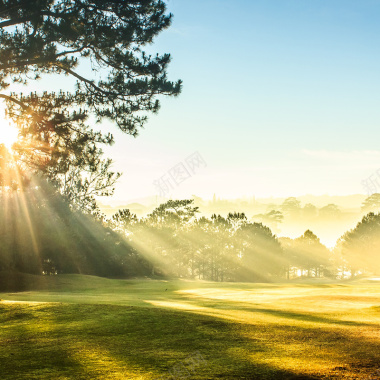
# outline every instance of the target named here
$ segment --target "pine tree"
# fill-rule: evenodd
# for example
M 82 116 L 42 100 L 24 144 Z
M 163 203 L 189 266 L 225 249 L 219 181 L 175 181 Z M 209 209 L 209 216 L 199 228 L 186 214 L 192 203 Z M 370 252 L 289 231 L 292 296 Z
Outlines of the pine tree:
M 90 115 L 97 123 L 109 118 L 123 132 L 135 136 L 146 121 L 148 112 L 156 113 L 161 106 L 156 96 L 163 95 L 175 96 L 181 92 L 181 81 L 172 82 L 167 79 L 167 68 L 171 58 L 169 54 L 150 56 L 142 49 L 171 24 L 172 14 L 166 14 L 166 4 L 161 0 L 0 0 L 0 98 L 6 101 L 8 114 L 20 130 L 20 138 L 14 149 L 17 159 L 33 170 L 42 173 L 63 189 L 68 184 L 67 176 L 78 186 L 91 182 L 92 188 L 86 194 L 96 194 L 112 186 L 120 174 L 109 172 L 110 162 L 101 158 L 101 144 L 112 144 L 114 140 L 112 135 L 90 127 Z M 67 81 L 67 87 L 54 92 L 48 92 L 24 94 L 12 91 L 12 84 L 27 85 L 49 75 L 66 76 L 73 79 Z M 90 182 L 95 176 L 99 181 Z M 77 82 L 72 88 L 71 82 Z

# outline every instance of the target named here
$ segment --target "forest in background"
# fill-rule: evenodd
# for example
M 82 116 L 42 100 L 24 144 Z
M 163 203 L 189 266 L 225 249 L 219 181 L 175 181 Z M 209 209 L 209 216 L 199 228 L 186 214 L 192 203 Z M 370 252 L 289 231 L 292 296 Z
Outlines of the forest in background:
M 0 195 L 2 204 L 0 221 L 1 225 L 0 271 L 50 275 L 64 273 L 80 273 L 111 277 L 126 278 L 142 276 L 198 279 L 216 281 L 237 281 L 258 282 L 279 281 L 300 278 L 319 278 L 344 279 L 366 274 L 378 274 L 380 266 L 379 252 L 380 244 L 380 214 L 369 211 L 378 209 L 380 202 L 380 194 L 373 194 L 363 202 L 362 210 L 365 214 L 357 223 L 356 227 L 342 234 L 334 249 L 328 249 L 313 230 L 308 228 L 297 238 L 277 237 L 275 227 L 289 220 L 305 219 L 309 215 L 323 217 L 326 221 L 340 212 L 333 204 L 319 209 L 311 204 L 301 207 L 297 198 L 286 198 L 280 208 L 248 218 L 244 211 L 231 211 L 223 215 L 215 213 L 209 217 L 203 216 L 194 199 L 182 200 L 170 200 L 160 205 L 144 217 L 139 217 L 128 209 L 123 209 L 108 217 L 97 208 L 91 210 L 72 207 L 65 197 L 44 178 L 32 177 L 19 178 L 15 183 L 7 182 L 6 178 L 16 178 L 9 173 L 14 169 L 4 147 L 1 159 L 3 177 Z
M 199 207 L 199 216 L 210 217 L 214 214 L 226 215 L 232 211 L 243 211 L 249 220 L 264 223 L 278 236 L 282 236 L 294 238 L 299 237 L 306 229 L 311 229 L 328 248 L 333 248 L 340 236 L 348 230 L 354 228 L 359 220 L 370 211 L 380 212 L 380 206 L 375 203 L 363 208 L 363 203 L 368 196 L 361 194 L 344 196 L 330 196 L 326 195 L 318 196 L 309 195 L 296 197 L 282 198 L 265 198 L 247 197 L 235 199 L 224 199 L 215 195 L 209 201 L 193 194 L 194 204 Z M 98 199 L 99 209 L 109 218 L 120 209 L 126 208 L 139 217 L 145 217 L 161 204 L 166 202 L 170 199 L 158 197 L 147 197 L 129 201 L 114 201 L 113 206 L 105 203 L 111 200 Z

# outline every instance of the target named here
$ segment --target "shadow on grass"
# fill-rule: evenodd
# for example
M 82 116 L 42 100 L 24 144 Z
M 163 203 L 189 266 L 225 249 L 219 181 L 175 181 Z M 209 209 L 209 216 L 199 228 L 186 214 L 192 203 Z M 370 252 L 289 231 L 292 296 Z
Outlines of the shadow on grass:
M 363 379 L 376 369 L 375 363 L 379 363 L 379 346 L 373 342 L 365 341 L 330 330 L 279 325 L 259 325 L 236 323 L 192 312 L 154 308 L 129 307 L 112 305 L 54 304 L 25 305 L 0 304 L 0 324 L 4 327 L 0 331 L 1 350 L 0 354 L 2 379 L 150 379 L 269 379 L 341 379 L 348 378 Z M 308 360 L 308 370 L 295 366 L 291 369 L 283 369 L 282 360 L 298 361 L 304 354 Z M 190 371 L 185 360 L 198 351 L 206 361 Z M 330 358 L 331 364 L 325 373 L 312 366 Z M 174 372 L 182 367 L 182 374 Z M 346 363 L 339 367 L 333 363 Z
M 340 320 L 333 318 L 328 318 L 323 316 L 310 314 L 311 313 L 297 313 L 288 311 L 272 309 L 258 308 L 245 308 L 244 310 L 255 313 L 259 313 L 268 314 L 277 317 L 295 320 L 298 321 L 314 323 L 327 324 L 339 325 L 346 326 L 355 326 L 359 327 L 363 326 L 372 327 L 379 325 L 364 322 L 348 321 Z
M 63 341 L 66 337 L 60 337 L 55 341 L 54 336 L 55 327 L 51 317 L 51 313 L 43 314 L 41 306 L 32 306 L 23 304 L 5 305 L 0 305 L 0 323 L 2 327 L 0 334 L 0 366 L 1 370 L 0 379 L 48 379 L 50 375 L 54 377 L 54 369 L 58 370 L 60 375 L 64 376 L 69 372 L 74 373 L 81 370 L 81 365 L 76 361 L 71 359 L 70 355 L 64 348 Z
M 183 295 L 182 300 L 186 300 L 191 305 L 196 305 L 199 303 L 204 307 L 211 307 L 220 308 L 226 311 L 228 310 L 233 311 L 240 310 L 246 312 L 267 314 L 276 317 L 298 321 L 314 323 L 348 326 L 367 327 L 378 327 L 378 324 L 374 323 L 351 321 L 332 318 L 316 313 L 302 313 L 284 310 L 283 309 L 279 310 L 274 308 L 252 307 L 252 303 L 248 302 L 243 302 L 239 300 L 234 300 L 228 299 L 228 303 L 224 304 L 221 300 L 205 296 L 199 296 Z M 233 307 L 225 306 L 233 303 Z M 378 306 L 370 306 L 373 310 Z M 372 298 L 376 300 L 378 297 L 372 297 Z M 309 299 L 313 297 L 308 297 Z

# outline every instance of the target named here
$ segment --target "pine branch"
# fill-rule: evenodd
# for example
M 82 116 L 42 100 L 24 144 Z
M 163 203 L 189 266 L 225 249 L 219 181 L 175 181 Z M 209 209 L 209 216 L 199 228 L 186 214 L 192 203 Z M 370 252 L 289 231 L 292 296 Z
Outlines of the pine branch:
M 28 106 L 22 102 L 17 99 L 12 97 L 8 95 L 2 94 L 0 94 L 0 98 L 2 98 L 8 101 L 10 101 L 18 105 L 24 109 L 27 110 L 29 110 L 29 106 Z

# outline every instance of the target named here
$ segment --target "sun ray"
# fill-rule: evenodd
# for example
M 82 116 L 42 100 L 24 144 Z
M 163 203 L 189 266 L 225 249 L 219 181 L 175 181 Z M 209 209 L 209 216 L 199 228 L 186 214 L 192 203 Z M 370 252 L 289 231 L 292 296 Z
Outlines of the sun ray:
M 0 144 L 4 144 L 9 151 L 11 149 L 13 144 L 17 141 L 18 137 L 18 130 L 15 125 L 12 124 L 6 117 L 6 115 L 4 105 L 0 104 Z
M 38 245 L 36 237 L 35 228 L 32 223 L 29 211 L 28 204 L 23 191 L 19 191 L 20 197 L 20 201 L 23 213 L 28 226 L 29 232 L 31 237 L 33 250 L 35 255 L 40 256 Z M 20 184 L 22 183 L 21 174 L 17 166 L 18 165 L 15 165 L 16 169 L 15 171 L 17 178 L 18 183 Z

